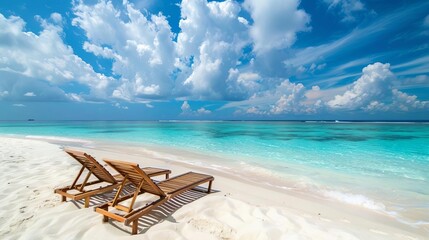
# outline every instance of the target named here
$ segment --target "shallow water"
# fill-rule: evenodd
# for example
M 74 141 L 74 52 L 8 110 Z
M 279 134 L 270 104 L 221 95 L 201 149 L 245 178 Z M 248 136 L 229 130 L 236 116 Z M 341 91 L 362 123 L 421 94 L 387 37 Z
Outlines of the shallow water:
M 410 225 L 420 226 L 429 224 L 429 124 L 423 123 L 345 123 L 323 122 L 160 122 L 76 121 L 52 122 L 39 122 L 0 122 L 0 134 L 13 134 L 36 137 L 54 137 L 117 141 L 168 146 L 220 156 L 218 163 L 211 163 L 212 167 L 222 169 L 240 169 L 239 173 L 251 173 L 263 179 L 269 184 L 285 189 L 310 192 L 329 199 L 363 207 L 388 214 Z

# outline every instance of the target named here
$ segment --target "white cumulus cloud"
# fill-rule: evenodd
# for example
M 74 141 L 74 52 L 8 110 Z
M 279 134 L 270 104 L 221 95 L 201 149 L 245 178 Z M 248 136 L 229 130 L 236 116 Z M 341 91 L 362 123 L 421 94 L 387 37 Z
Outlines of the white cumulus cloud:
M 414 95 L 410 95 L 395 88 L 395 75 L 391 72 L 389 64 L 375 63 L 364 67 L 360 78 L 348 85 L 335 88 L 326 89 L 322 89 L 318 86 L 312 86 L 310 90 L 300 83 L 293 83 L 286 79 L 275 87 L 256 93 L 246 100 L 227 103 L 220 109 L 235 108 L 240 109 L 235 112 L 239 114 L 264 115 L 275 115 L 292 113 L 295 114 L 311 114 L 319 112 L 330 111 L 334 110 L 338 112 L 351 110 L 371 112 L 399 112 L 429 109 L 429 101 L 421 101 Z
M 24 94 L 24 96 L 29 97 L 34 97 L 37 95 L 33 92 L 28 92 Z
M 117 102 L 111 105 L 119 109 L 129 110 L 128 109 L 128 107 L 126 106 L 121 105 L 121 104 Z
M 298 114 L 307 114 L 316 112 L 320 108 L 322 107 L 322 103 L 320 99 L 309 99 L 305 94 L 309 91 L 300 83 L 291 83 L 288 79 L 284 79 L 273 89 L 270 89 L 256 93 L 247 100 L 236 102 L 232 102 L 225 105 L 222 109 L 227 108 L 238 108 L 244 110 L 242 111 L 248 114 L 269 115 L 275 115 L 291 113 Z
M 413 95 L 409 95 L 396 89 L 392 89 L 393 97 L 391 105 L 389 106 L 391 110 L 395 110 L 408 111 L 418 109 L 425 109 L 429 108 L 429 101 L 421 101 L 417 99 L 417 96 Z
M 188 102 L 186 101 L 184 101 L 181 107 L 182 113 L 188 113 L 192 111 L 190 106 Z
M 211 112 L 211 111 L 206 109 L 203 107 L 202 107 L 195 111 L 193 110 L 192 109 L 189 103 L 185 100 L 181 106 L 182 113 L 180 114 L 189 116 L 192 115 L 203 115 L 210 114 Z
M 177 83 L 177 91 L 185 95 L 189 95 L 201 99 L 227 99 L 232 96 L 234 91 L 227 91 L 229 86 L 226 80 L 229 74 L 229 69 L 236 68 L 238 61 L 242 54 L 242 50 L 246 45 L 250 44 L 248 33 L 248 28 L 242 18 L 238 16 L 241 8 L 237 2 L 229 0 L 222 2 L 208 2 L 205 0 L 184 0 L 181 4 L 181 19 L 179 23 L 181 30 L 177 38 L 177 43 L 178 61 L 176 65 L 180 70 Z
M 20 17 L 12 16 L 7 18 L 0 14 L 0 39 L 4 40 L 0 46 L 0 52 L 2 52 L 2 57 L 0 63 L 0 71 L 2 71 L 2 75 L 9 75 L 14 74 L 14 78 L 21 78 L 21 76 L 38 81 L 46 81 L 53 85 L 58 85 L 67 82 L 77 82 L 90 88 L 90 95 L 94 98 L 105 98 L 108 90 L 113 80 L 101 74 L 97 73 L 93 70 L 92 66 L 83 61 L 79 56 L 75 55 L 72 48 L 64 43 L 61 35 L 63 34 L 61 26 L 52 24 L 40 18 L 38 18 L 42 25 L 42 29 L 39 34 L 25 31 L 25 23 Z M 51 17 L 55 20 L 59 20 L 59 14 L 53 14 Z M 7 86 L 7 91 L 11 92 L 11 86 Z
M 201 109 L 200 107 L 197 111 L 197 113 L 202 114 L 210 114 L 211 112 L 212 111 L 205 109 L 203 106 Z
M 0 97 L 4 97 L 8 95 L 9 93 L 9 91 L 1 91 L 0 93 Z
M 254 50 L 257 52 L 264 52 L 273 49 L 289 48 L 296 40 L 296 32 L 305 31 L 309 30 L 308 25 L 310 21 L 310 17 L 303 9 L 298 9 L 300 2 L 299 0 L 291 0 L 287 1 L 281 0 L 246 0 L 243 5 L 251 14 L 253 21 L 250 31 L 254 44 Z
M 144 99 L 161 98 L 171 96 L 173 87 L 173 80 L 171 76 L 174 70 L 175 56 L 175 45 L 171 28 L 165 16 L 161 14 L 156 15 L 152 14 L 145 15 L 132 4 L 124 1 L 121 7 L 117 9 L 110 1 L 100 1 L 93 5 L 78 2 L 73 9 L 76 16 L 72 21 L 73 25 L 80 27 L 84 30 L 88 41 L 84 43 L 83 48 L 97 56 L 113 60 L 112 72 L 120 76 L 120 83 L 112 93 L 112 97 L 133 101 Z
M 334 99 L 328 102 L 328 105 L 332 108 L 336 108 L 355 109 L 364 106 L 368 105 L 373 99 L 384 99 L 389 92 L 391 92 L 390 85 L 394 77 L 393 73 L 390 70 L 390 64 L 375 63 L 369 65 L 362 70 L 362 76 L 349 87 L 351 88 L 341 95 L 336 95 Z
M 50 17 L 51 17 L 51 18 L 56 24 L 60 24 L 61 25 L 63 20 L 61 14 L 60 14 L 56 12 L 52 13 Z
M 389 63 L 384 64 L 377 62 L 378 63 L 370 64 L 364 68 L 363 68 L 361 77 L 350 85 L 348 90 L 343 93 L 344 94 L 337 95 L 331 100 L 327 102 L 327 106 L 333 109 L 347 109 L 351 110 L 362 109 L 368 111 L 408 111 L 412 109 L 421 109 L 429 106 L 429 101 L 419 101 L 415 95 L 409 95 L 394 88 L 394 83 L 395 75 L 391 72 Z

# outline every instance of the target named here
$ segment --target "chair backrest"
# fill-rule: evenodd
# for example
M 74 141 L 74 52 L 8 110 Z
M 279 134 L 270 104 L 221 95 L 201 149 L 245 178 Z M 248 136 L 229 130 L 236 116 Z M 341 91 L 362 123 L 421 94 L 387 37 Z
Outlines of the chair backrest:
M 111 183 L 117 183 L 117 182 L 113 176 L 96 160 L 90 155 L 83 152 L 66 149 L 65 151 L 72 157 L 75 159 L 90 171 L 91 171 L 93 175 L 99 179 L 99 180 Z
M 109 165 L 122 175 L 135 186 L 138 187 L 141 185 L 140 189 L 144 191 L 144 192 L 148 192 L 158 196 L 165 197 L 166 195 L 150 178 L 139 166 L 139 165 L 135 163 L 106 159 L 102 159 Z

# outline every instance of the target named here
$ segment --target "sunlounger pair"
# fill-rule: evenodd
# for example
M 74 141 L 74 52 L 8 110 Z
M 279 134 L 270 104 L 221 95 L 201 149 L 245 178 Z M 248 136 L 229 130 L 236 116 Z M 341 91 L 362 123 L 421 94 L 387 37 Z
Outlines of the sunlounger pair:
M 109 218 L 122 222 L 126 225 L 132 225 L 132 234 L 136 234 L 138 229 L 138 219 L 151 211 L 151 210 L 184 192 L 191 190 L 200 185 L 208 183 L 207 193 L 210 193 L 212 182 L 215 178 L 212 176 L 193 172 L 189 172 L 175 177 L 169 178 L 170 170 L 150 167 L 140 168 L 138 164 L 134 163 L 121 161 L 104 159 L 105 162 L 119 173 L 118 175 L 113 175 L 108 171 L 96 160 L 90 155 L 82 152 L 70 150 L 65 150 L 68 154 L 79 162 L 82 166 L 72 185 L 54 190 L 62 196 L 62 202 L 69 198 L 75 200 L 85 199 L 84 207 L 88 207 L 91 196 L 110 191 L 118 187 L 118 189 L 113 200 L 95 207 L 96 212 L 103 214 L 103 222 L 107 222 Z M 160 198 L 140 208 L 133 209 L 137 196 L 147 192 Z M 136 188 L 133 193 L 125 195 L 122 194 L 124 187 L 129 184 Z M 166 180 L 157 182 L 153 181 L 151 177 L 159 176 L 165 174 Z M 85 169 L 88 171 L 82 183 L 77 183 Z M 132 199 L 127 207 L 121 203 L 129 199 Z M 94 181 L 88 182 L 91 175 L 98 179 Z

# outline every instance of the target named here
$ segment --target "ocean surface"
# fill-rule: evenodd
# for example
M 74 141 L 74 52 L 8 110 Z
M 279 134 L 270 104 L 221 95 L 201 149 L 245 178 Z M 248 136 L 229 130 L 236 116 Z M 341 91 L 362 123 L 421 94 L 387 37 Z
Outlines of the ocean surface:
M 246 177 L 255 176 L 266 184 L 289 191 L 298 191 L 313 194 L 319 197 L 362 207 L 389 215 L 404 223 L 417 227 L 429 228 L 429 124 L 420 122 L 395 123 L 379 122 L 204 122 L 187 122 L 167 121 L 163 122 L 77 121 L 47 122 L 32 121 L 34 122 L 0 122 L 0 135 L 17 135 L 32 138 L 62 139 L 115 141 L 125 143 L 165 146 L 216 156 L 217 162 L 205 162 L 205 158 L 195 163 Z

